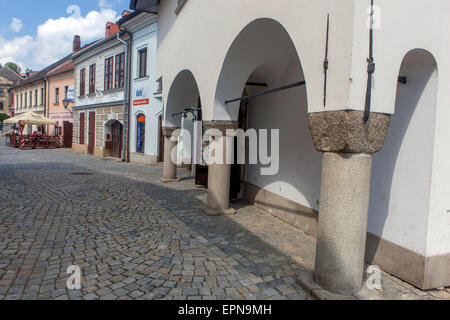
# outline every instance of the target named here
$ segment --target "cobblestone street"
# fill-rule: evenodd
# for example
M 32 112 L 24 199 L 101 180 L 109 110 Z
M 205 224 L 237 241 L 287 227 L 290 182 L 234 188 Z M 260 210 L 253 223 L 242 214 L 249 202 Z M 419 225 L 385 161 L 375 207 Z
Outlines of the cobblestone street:
M 42 150 L 22 151 L 0 145 L 0 201 L 0 300 L 31 299 L 178 299 L 198 300 L 219 299 L 279 299 L 302 300 L 314 298 L 299 279 L 314 268 L 315 239 L 255 207 L 241 203 L 232 205 L 239 211 L 235 216 L 209 217 L 203 213 L 207 190 L 195 187 L 189 172 L 179 169 L 180 182 L 166 184 L 160 183 L 161 167 L 125 163 L 109 158 L 105 159 L 78 154 L 68 150 Z M 424 292 L 382 271 L 382 289 L 368 295 L 368 299 L 450 299 L 450 289 L 438 290 Z M 67 290 L 67 268 L 72 265 L 80 266 L 82 273 L 81 290 Z
M 121 163 L 113 159 L 103 159 L 77 154 L 67 150 L 43 150 L 21 151 L 2 146 L 0 150 L 1 207 L 0 212 L 0 299 L 244 299 L 313 299 L 296 283 L 296 274 L 306 268 L 312 268 L 299 255 L 302 245 L 309 247 L 314 246 L 314 240 L 287 239 L 281 231 L 292 227 L 252 207 L 241 214 L 231 217 L 207 217 L 201 210 L 206 192 L 194 186 L 186 171 L 180 170 L 181 176 L 185 175 L 181 183 L 163 184 L 159 182 L 161 167 Z M 78 265 L 82 271 L 82 290 L 66 290 L 67 267 L 71 265 Z M 264 239 L 278 239 L 271 244 Z M 282 246 L 290 255 L 278 249 Z M 251 223 L 253 231 L 245 227 Z

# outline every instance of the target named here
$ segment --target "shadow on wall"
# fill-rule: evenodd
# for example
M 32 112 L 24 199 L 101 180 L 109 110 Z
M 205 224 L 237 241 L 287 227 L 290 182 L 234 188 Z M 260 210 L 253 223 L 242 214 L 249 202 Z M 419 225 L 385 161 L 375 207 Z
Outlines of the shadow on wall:
M 246 182 L 258 187 L 310 208 L 318 209 L 318 201 L 320 197 L 321 154 L 315 151 L 307 123 L 307 111 L 308 107 L 307 86 L 302 86 L 263 96 L 249 100 L 247 129 L 280 129 L 279 170 L 274 176 L 264 176 L 260 174 L 262 167 L 269 167 L 265 165 L 247 165 L 245 169 Z M 272 19 L 257 19 L 249 24 L 237 35 L 225 57 L 216 89 L 213 115 L 217 119 L 229 119 L 236 122 L 239 116 L 240 102 L 225 104 L 225 101 L 241 96 L 244 89 L 250 94 L 256 91 L 271 89 L 304 80 L 305 76 L 297 50 L 287 30 L 278 22 Z M 268 86 L 256 88 L 245 84 L 249 82 L 262 82 Z M 293 211 L 287 207 L 285 211 Z
M 438 78 L 437 66 L 433 56 L 427 51 L 418 49 L 409 52 L 404 58 L 399 75 L 407 77 L 407 85 L 398 84 L 395 113 L 392 117 L 390 128 L 382 151 L 374 156 L 368 230 L 372 234 L 424 255 L 427 228 L 432 159 Z M 367 252 L 367 261 L 372 261 L 377 251 L 376 249 L 371 252 Z M 379 241 L 374 248 L 379 247 Z

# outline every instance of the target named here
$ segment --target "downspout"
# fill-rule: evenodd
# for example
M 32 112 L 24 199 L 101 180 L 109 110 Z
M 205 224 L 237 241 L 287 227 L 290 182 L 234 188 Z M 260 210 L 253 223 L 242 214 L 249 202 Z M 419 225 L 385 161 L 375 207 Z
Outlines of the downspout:
M 121 30 L 117 35 L 117 40 L 123 44 L 125 48 L 125 56 L 124 81 L 124 102 L 123 109 L 124 125 L 126 122 L 126 127 L 123 131 L 122 160 L 124 162 L 129 162 L 129 134 L 130 130 L 128 102 L 129 98 L 129 78 L 128 74 L 129 66 L 129 48 L 130 44 L 120 39 L 120 34 L 128 34 L 130 37 L 130 42 L 132 42 L 132 34 L 125 30 Z M 125 135 L 125 129 L 127 129 L 127 140 L 126 142 Z

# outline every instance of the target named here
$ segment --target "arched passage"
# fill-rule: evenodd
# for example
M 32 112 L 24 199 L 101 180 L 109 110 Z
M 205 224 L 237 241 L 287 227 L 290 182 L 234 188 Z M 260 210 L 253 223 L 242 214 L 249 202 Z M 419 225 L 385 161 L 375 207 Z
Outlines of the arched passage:
M 398 251 L 387 249 L 380 239 L 386 240 L 396 245 L 421 255 L 426 255 L 426 243 L 428 228 L 429 207 L 433 154 L 438 81 L 438 71 L 437 64 L 432 54 L 425 50 L 415 49 L 406 54 L 400 69 L 399 76 L 406 77 L 407 83 L 398 83 L 395 112 L 391 119 L 391 125 L 382 151 L 374 155 L 368 229 L 369 233 L 367 254 L 369 262 L 377 263 L 385 270 L 414 283 L 413 276 L 403 273 L 410 269 L 402 265 L 404 258 L 392 255 L 398 255 Z
M 201 120 L 201 102 L 199 90 L 195 79 L 192 73 L 188 70 L 183 70 L 177 75 L 173 81 L 168 94 L 167 101 L 164 111 L 164 127 L 163 131 L 164 139 L 164 165 L 163 180 L 168 181 L 176 180 L 176 171 L 177 163 L 173 162 L 172 152 L 174 148 L 178 148 L 177 157 L 190 164 L 195 161 L 195 156 L 198 152 L 201 140 L 201 132 L 195 124 L 195 120 Z M 173 141 L 172 136 L 174 129 L 183 129 L 177 141 Z
M 105 135 L 106 133 L 105 146 L 106 154 L 115 157 L 119 158 L 122 156 L 123 140 L 123 126 L 121 122 L 116 120 L 110 120 L 105 125 Z
M 291 84 L 305 79 L 299 56 L 292 40 L 285 28 L 273 19 L 259 19 L 252 22 L 244 28 L 233 42 L 225 58 L 216 91 L 214 107 L 214 120 L 220 120 L 238 122 L 238 127 L 247 130 L 255 130 L 258 141 L 265 138 L 268 142 L 274 170 L 268 175 L 262 173 L 262 169 L 270 166 L 262 164 L 260 156 L 257 164 L 249 164 L 248 159 L 245 166 L 238 168 L 234 164 L 231 168 L 230 197 L 235 198 L 239 195 L 271 211 L 286 221 L 311 233 L 315 233 L 316 217 L 320 195 L 321 156 L 314 148 L 307 124 L 308 105 L 307 100 L 307 86 L 301 86 L 262 96 L 241 102 L 224 103 L 231 99 Z M 276 130 L 279 130 L 279 143 L 273 146 L 270 141 Z M 279 162 L 275 164 L 274 154 L 279 150 Z M 268 138 L 264 136 L 260 130 L 267 130 Z

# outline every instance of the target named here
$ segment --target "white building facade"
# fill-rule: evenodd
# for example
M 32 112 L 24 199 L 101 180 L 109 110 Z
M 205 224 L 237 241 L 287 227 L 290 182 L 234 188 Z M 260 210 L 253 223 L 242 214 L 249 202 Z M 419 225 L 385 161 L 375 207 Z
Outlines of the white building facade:
M 262 164 L 243 166 L 240 177 L 242 196 L 317 238 L 316 266 L 313 278 L 324 288 L 337 293 L 352 294 L 361 288 L 364 261 L 378 265 L 384 270 L 422 289 L 450 286 L 450 164 L 447 159 L 450 152 L 450 128 L 446 123 L 450 116 L 446 93 L 450 91 L 449 43 L 440 32 L 449 28 L 450 1 L 442 0 L 425 1 L 419 0 L 318 0 L 312 2 L 308 0 L 249 0 L 143 1 L 132 1 L 132 8 L 147 10 L 149 2 L 159 6 L 158 63 L 156 78 L 163 77 L 164 129 L 167 133 L 166 150 L 175 145 L 169 140 L 170 133 L 181 126 L 181 119 L 172 115 L 201 102 L 204 129 L 279 129 L 279 172 L 273 175 L 261 175 Z M 208 212 L 215 214 L 230 213 L 229 196 L 233 169 L 228 165 L 213 164 L 208 167 Z M 232 99 L 295 83 L 306 81 L 304 85 L 243 101 L 228 102 Z M 176 166 L 164 157 L 164 180 L 176 180 Z
M 114 34 L 96 43 L 74 55 L 73 60 L 75 67 L 75 101 L 73 109 L 74 116 L 73 149 L 78 152 L 104 157 L 112 156 L 123 159 L 126 145 L 124 149 L 124 133 L 126 139 L 125 120 L 127 115 L 124 103 L 126 74 L 125 69 L 125 45 L 117 39 L 120 34 Z
M 162 94 L 156 71 L 157 69 L 157 45 L 158 19 L 156 13 L 144 13 L 135 12 L 121 19 L 118 23 L 122 30 L 126 30 L 131 36 L 131 50 L 130 55 L 131 63 L 129 72 L 130 76 L 130 95 L 129 100 L 130 110 L 129 114 L 130 120 L 130 161 L 148 164 L 154 164 L 160 160 L 162 147 L 160 143 L 160 139 L 162 120 Z

